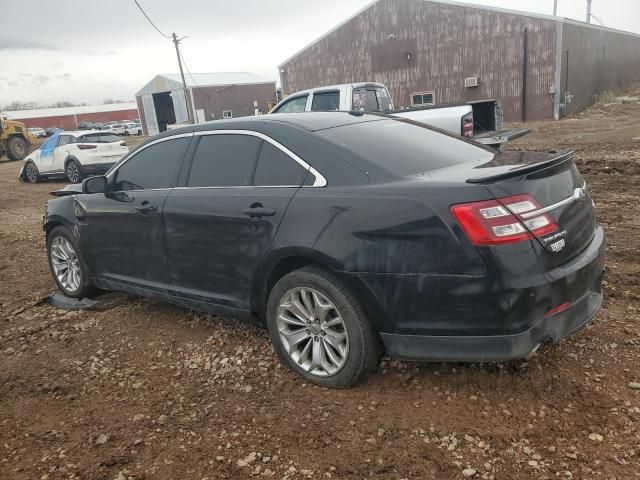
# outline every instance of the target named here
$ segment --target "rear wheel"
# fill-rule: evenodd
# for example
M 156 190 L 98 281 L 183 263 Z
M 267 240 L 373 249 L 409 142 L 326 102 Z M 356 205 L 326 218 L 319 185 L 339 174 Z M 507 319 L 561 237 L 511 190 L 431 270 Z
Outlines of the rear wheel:
M 70 160 L 67 164 L 66 169 L 66 175 L 68 179 L 71 183 L 79 183 L 82 181 L 83 177 L 79 164 L 74 160 Z
M 125 136 L 129 136 L 130 135 L 128 131 L 125 131 L 124 134 Z
M 7 155 L 9 159 L 15 161 L 24 159 L 27 154 L 29 145 L 25 139 L 21 137 L 12 136 L 8 139 L 7 144 Z
M 376 368 L 381 354 L 380 340 L 366 317 L 364 310 L 351 290 L 331 273 L 317 267 L 307 267 L 290 273 L 277 282 L 270 294 L 267 309 L 267 324 L 271 340 L 280 359 L 286 366 L 307 380 L 323 386 L 338 388 L 350 387 Z
M 25 167 L 24 176 L 28 182 L 33 183 L 38 183 L 40 179 L 40 176 L 38 171 L 34 163 L 30 161 L 25 165 Z
M 47 244 L 48 258 L 51 272 L 58 287 L 66 296 L 77 298 L 82 298 L 91 293 L 92 288 L 89 279 L 89 275 L 85 264 L 80 255 L 77 242 L 67 228 L 63 226 L 58 226 L 51 231 L 47 238 Z

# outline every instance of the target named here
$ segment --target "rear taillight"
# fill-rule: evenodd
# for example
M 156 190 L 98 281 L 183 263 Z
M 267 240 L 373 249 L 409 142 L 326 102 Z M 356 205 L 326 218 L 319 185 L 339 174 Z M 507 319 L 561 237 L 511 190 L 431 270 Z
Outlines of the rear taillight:
M 494 245 L 511 243 L 528 240 L 533 236 L 539 237 L 557 230 L 557 224 L 551 216 L 545 213 L 531 216 L 531 213 L 541 208 L 540 204 L 530 195 L 520 195 L 490 200 L 454 205 L 449 209 L 473 245 Z M 527 218 L 523 218 L 523 214 L 528 213 Z
M 462 134 L 464 137 L 471 138 L 473 135 L 473 113 L 468 113 L 462 117 Z
M 81 150 L 86 150 L 93 149 L 97 148 L 97 145 L 78 144 L 77 144 L 77 147 Z

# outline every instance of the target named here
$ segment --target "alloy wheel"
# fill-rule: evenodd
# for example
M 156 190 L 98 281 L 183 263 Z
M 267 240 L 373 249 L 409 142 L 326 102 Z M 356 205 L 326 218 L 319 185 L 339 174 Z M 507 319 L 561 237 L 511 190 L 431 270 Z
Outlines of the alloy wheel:
M 66 238 L 62 236 L 57 236 L 51 244 L 50 253 L 51 262 L 56 278 L 66 291 L 72 292 L 76 291 L 80 287 L 81 281 L 81 273 L 79 259 L 75 250 L 71 242 Z
M 72 161 L 70 161 L 67 166 L 67 176 L 69 180 L 73 183 L 78 183 L 80 178 L 80 172 L 78 167 L 76 163 Z
M 332 301 L 323 294 L 313 289 L 304 287 L 291 289 L 283 296 L 277 310 L 277 325 L 279 336 L 285 351 L 298 366 L 311 374 L 323 377 L 332 376 L 339 372 L 345 364 L 349 353 L 349 338 L 344 319 Z
M 28 180 L 32 183 L 35 183 L 38 179 L 38 173 L 33 165 L 29 163 L 29 164 L 26 165 L 25 170 L 26 176 Z

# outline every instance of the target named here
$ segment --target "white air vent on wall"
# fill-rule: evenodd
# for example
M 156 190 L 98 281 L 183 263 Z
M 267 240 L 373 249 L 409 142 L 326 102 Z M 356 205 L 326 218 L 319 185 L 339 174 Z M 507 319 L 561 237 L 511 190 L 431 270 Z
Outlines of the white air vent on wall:
M 478 87 L 480 82 L 480 78 L 478 77 L 466 77 L 464 81 L 464 85 L 466 88 L 477 87 Z

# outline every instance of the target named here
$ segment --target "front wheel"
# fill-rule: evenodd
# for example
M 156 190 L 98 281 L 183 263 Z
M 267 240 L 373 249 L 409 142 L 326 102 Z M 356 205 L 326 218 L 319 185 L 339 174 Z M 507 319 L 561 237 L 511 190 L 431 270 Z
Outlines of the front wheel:
M 62 292 L 67 296 L 75 298 L 82 298 L 91 292 L 92 288 L 90 283 L 88 271 L 79 251 L 77 242 L 67 228 L 62 226 L 58 226 L 51 231 L 47 238 L 47 246 L 48 258 L 51 272 L 57 285 Z
M 82 182 L 83 176 L 79 164 L 74 160 L 70 160 L 67 164 L 66 171 L 66 175 L 69 181 L 74 184 Z
M 40 180 L 40 176 L 36 166 L 33 162 L 29 161 L 25 166 L 24 177 L 28 182 L 33 183 L 38 183 Z
M 381 352 L 379 337 L 369 322 L 363 309 L 356 297 L 347 286 L 332 274 L 318 267 L 306 267 L 288 274 L 278 281 L 270 293 L 267 308 L 267 324 L 273 346 L 281 361 L 292 370 L 307 380 L 322 386 L 337 388 L 349 388 L 377 367 Z

